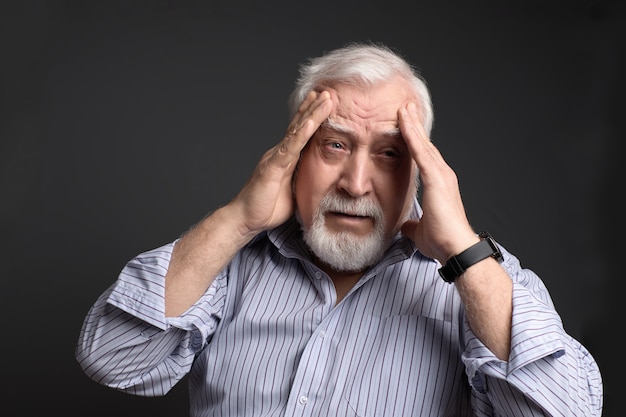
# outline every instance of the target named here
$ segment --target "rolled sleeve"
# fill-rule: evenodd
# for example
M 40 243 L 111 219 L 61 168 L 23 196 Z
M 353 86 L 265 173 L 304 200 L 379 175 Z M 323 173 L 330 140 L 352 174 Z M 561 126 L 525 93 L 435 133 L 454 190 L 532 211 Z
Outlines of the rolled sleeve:
M 214 332 L 221 317 L 224 304 L 224 289 L 227 283 L 227 278 L 224 271 L 217 277 L 209 288 L 197 302 L 181 315 L 177 317 L 165 317 L 165 278 L 176 241 L 153 250 L 142 253 L 127 263 L 121 272 L 107 299 L 108 303 L 128 313 L 161 330 L 166 330 L 171 327 L 175 327 L 190 332 L 189 348 L 196 352 L 206 345 L 207 341 Z
M 552 416 L 599 416 L 602 408 L 602 384 L 597 364 L 582 345 L 566 333 L 560 317 L 555 309 L 546 287 L 534 272 L 521 268 L 517 259 L 504 251 L 505 257 L 503 266 L 513 281 L 511 345 L 508 361 L 499 360 L 473 333 L 466 318 L 463 322 L 463 330 L 466 343 L 462 359 L 465 365 L 469 382 L 479 397 L 483 398 L 500 411 L 513 403 L 521 410 L 510 414 L 516 416 L 535 409 Z
M 158 248 L 142 253 L 127 263 L 121 272 L 107 299 L 108 303 L 160 329 L 166 330 L 168 325 L 165 315 L 165 278 L 171 258 L 174 242 Z

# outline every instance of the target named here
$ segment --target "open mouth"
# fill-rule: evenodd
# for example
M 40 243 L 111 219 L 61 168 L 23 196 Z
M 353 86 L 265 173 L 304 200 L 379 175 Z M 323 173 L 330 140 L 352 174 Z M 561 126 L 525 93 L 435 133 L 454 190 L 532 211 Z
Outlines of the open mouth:
M 339 212 L 337 212 L 332 211 L 328 213 L 331 214 L 335 216 L 348 218 L 361 219 L 367 219 L 371 217 L 362 215 Z
M 339 227 L 346 227 L 349 229 L 357 228 L 353 230 L 362 230 L 364 228 L 368 229 L 372 227 L 374 223 L 374 219 L 372 217 L 341 212 L 330 211 L 326 213 L 326 224 L 329 225 L 334 224 Z

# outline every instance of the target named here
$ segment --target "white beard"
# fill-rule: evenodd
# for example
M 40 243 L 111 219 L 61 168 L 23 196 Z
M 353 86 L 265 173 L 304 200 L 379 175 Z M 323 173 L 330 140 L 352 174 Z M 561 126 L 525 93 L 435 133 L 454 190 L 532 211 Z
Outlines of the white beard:
M 379 205 L 371 200 L 347 198 L 334 193 L 329 193 L 323 197 L 318 208 L 316 209 L 310 230 L 303 227 L 303 239 L 313 253 L 323 262 L 336 271 L 349 272 L 361 271 L 374 264 L 381 259 L 388 246 L 390 239 L 385 237 L 384 224 L 384 217 L 382 209 Z M 327 229 L 324 214 L 329 211 L 334 211 L 372 217 L 374 221 L 374 230 L 366 236 L 360 236 L 347 231 L 337 232 L 332 232 Z M 298 220 L 302 226 L 301 219 L 297 213 Z

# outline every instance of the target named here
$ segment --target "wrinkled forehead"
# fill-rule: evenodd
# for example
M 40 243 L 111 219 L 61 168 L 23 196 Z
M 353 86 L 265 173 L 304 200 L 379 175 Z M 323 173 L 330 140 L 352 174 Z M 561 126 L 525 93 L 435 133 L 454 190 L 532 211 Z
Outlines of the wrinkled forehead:
M 321 125 L 322 129 L 339 133 L 354 137 L 358 135 L 359 131 L 354 127 L 354 123 L 347 122 L 342 118 L 331 114 Z M 389 120 L 385 123 L 380 123 L 375 135 L 392 138 L 401 138 L 401 132 L 397 120 Z
M 395 80 L 391 82 L 381 83 L 374 85 L 364 85 L 340 84 L 332 86 L 326 89 L 330 93 L 333 105 L 330 115 L 324 126 L 335 131 L 346 133 L 353 133 L 357 130 L 365 129 L 392 135 L 398 135 L 398 111 L 410 102 L 416 102 L 416 96 L 413 91 L 404 80 Z
M 373 84 L 367 83 L 337 83 L 323 87 L 329 92 L 334 103 L 333 113 L 344 111 L 379 112 L 390 108 L 397 112 L 399 107 L 411 101 L 418 103 L 420 102 L 419 97 L 414 89 L 412 84 L 402 77 L 396 76 L 384 82 L 378 82 Z

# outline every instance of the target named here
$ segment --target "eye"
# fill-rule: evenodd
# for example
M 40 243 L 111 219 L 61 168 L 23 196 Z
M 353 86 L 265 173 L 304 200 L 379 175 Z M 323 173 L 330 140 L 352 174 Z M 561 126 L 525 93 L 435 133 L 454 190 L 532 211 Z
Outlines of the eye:
M 402 156 L 402 152 L 398 149 L 394 147 L 390 147 L 392 148 L 385 148 L 381 150 L 379 154 L 383 157 L 389 159 L 396 159 L 401 157 Z
M 326 140 L 323 144 L 324 147 L 331 151 L 338 151 L 345 150 L 346 148 L 343 142 L 335 140 Z
M 376 158 L 380 164 L 379 166 L 385 169 L 396 169 L 404 164 L 407 160 L 408 155 L 407 150 L 400 147 L 394 145 L 392 146 L 385 146 L 380 148 L 376 153 Z

